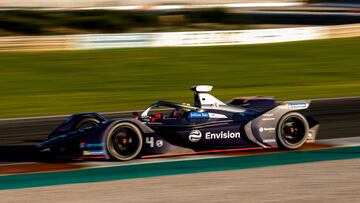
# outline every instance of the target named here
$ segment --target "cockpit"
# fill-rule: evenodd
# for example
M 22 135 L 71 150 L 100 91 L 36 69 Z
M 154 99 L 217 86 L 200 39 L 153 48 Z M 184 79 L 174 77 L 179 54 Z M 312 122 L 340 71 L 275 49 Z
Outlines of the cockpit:
M 140 120 L 154 122 L 168 120 L 181 120 L 185 119 L 187 120 L 212 119 L 224 119 L 231 118 L 234 113 L 240 113 L 245 112 L 245 109 L 228 105 L 221 101 L 216 98 L 208 93 L 212 90 L 212 86 L 202 85 L 198 86 L 195 86 L 190 89 L 194 91 L 194 107 L 186 103 L 178 103 L 163 101 L 157 101 L 151 105 L 144 111 L 140 114 L 134 116 Z
M 164 101 L 157 101 L 151 105 L 144 111 L 139 115 L 139 118 L 143 120 L 148 120 L 153 121 L 167 119 L 182 119 L 203 118 L 209 118 L 208 113 L 202 111 L 200 108 L 189 105 L 191 104 L 181 103 L 176 103 Z

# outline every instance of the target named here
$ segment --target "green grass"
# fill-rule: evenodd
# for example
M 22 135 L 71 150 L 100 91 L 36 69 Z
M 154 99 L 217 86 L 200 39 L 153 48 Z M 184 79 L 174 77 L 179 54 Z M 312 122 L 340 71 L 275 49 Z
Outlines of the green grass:
M 360 95 L 360 38 L 311 41 L 262 45 L 174 48 L 154 48 L 57 52 L 21 53 L 0 53 L 0 117 L 10 117 L 44 115 L 61 114 L 68 114 L 85 111 L 112 111 L 138 109 L 144 108 L 150 103 L 157 99 L 192 102 L 193 95 L 189 90 L 190 86 L 197 84 L 211 84 L 215 86 L 213 93 L 221 99 L 226 100 L 236 96 L 257 95 L 273 95 L 280 99 L 296 99 Z

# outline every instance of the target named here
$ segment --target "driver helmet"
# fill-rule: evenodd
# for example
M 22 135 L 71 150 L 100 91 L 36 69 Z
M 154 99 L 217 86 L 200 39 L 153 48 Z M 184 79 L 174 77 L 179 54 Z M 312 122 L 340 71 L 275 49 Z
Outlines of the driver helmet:
M 185 118 L 187 114 L 187 113 L 191 111 L 189 108 L 179 107 L 174 113 L 175 116 L 181 118 Z M 191 106 L 190 104 L 186 103 L 182 103 L 182 105 L 187 106 Z

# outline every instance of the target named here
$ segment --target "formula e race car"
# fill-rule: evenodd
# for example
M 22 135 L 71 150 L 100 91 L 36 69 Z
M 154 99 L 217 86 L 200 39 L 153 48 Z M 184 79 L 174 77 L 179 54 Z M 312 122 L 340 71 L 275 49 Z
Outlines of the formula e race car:
M 194 91 L 194 105 L 161 101 L 157 101 L 141 113 L 134 113 L 134 118 L 121 118 L 108 120 L 96 113 L 84 113 L 72 115 L 67 119 L 49 135 L 48 139 L 37 145 L 41 152 L 46 152 L 61 156 L 79 157 L 84 159 L 98 157 L 123 161 L 129 160 L 146 155 L 163 154 L 175 149 L 184 149 L 196 151 L 255 147 L 270 148 L 277 147 L 291 150 L 300 148 L 304 143 L 315 139 L 319 124 L 312 118 L 304 116 L 297 111 L 309 108 L 310 101 L 291 101 L 278 103 L 271 97 L 255 97 L 235 98 L 226 103 L 219 100 L 210 94 L 213 86 L 201 85 L 190 88 Z

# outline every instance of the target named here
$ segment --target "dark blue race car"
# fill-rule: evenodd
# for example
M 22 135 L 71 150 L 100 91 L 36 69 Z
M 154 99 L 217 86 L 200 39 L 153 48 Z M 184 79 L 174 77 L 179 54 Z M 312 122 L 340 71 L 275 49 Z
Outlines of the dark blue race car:
M 292 101 L 277 103 L 272 97 L 255 97 L 235 98 L 226 103 L 219 100 L 210 94 L 213 86 L 201 85 L 190 88 L 194 91 L 194 105 L 161 101 L 157 101 L 141 113 L 134 113 L 134 118 L 120 118 L 108 120 L 96 113 L 85 113 L 72 115 L 50 134 L 48 139 L 38 145 L 41 152 L 49 152 L 56 155 L 86 158 L 99 157 L 123 161 L 134 159 L 146 155 L 162 154 L 178 148 L 196 151 L 222 149 L 253 147 L 295 149 L 299 148 L 307 141 L 315 139 L 319 124 L 310 117 L 305 117 L 297 111 L 309 108 L 310 101 Z

